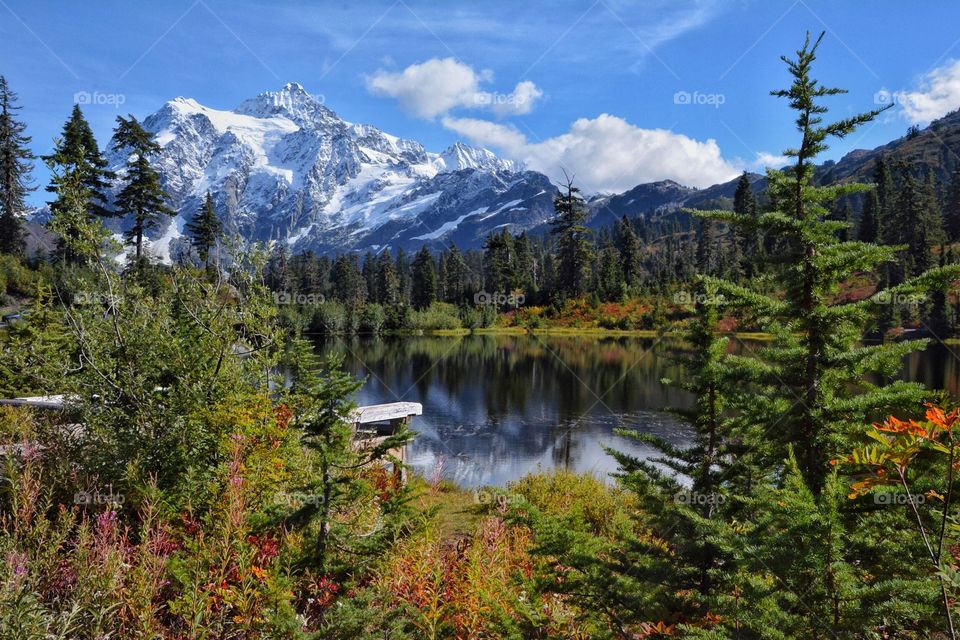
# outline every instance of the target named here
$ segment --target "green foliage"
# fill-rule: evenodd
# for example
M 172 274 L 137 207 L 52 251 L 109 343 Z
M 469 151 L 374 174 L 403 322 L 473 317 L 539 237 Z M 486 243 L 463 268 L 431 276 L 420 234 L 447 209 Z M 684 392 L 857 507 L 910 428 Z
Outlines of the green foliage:
M 143 239 L 145 232 L 159 225 L 163 216 L 171 216 L 175 213 L 166 203 L 168 197 L 162 188 L 159 173 L 151 164 L 150 159 L 160 152 L 160 146 L 156 143 L 151 134 L 144 129 L 133 115 L 126 119 L 121 116 L 117 117 L 117 126 L 114 133 L 114 149 L 130 153 L 123 176 L 124 185 L 117 195 L 115 203 L 119 213 L 132 215 L 133 223 L 127 235 L 127 242 L 134 244 L 136 251 L 135 257 L 138 265 L 143 258 Z
M 5 77 L 0 74 L 0 253 L 21 255 L 25 248 L 25 232 L 22 217 L 26 210 L 25 197 L 33 188 L 30 182 L 32 168 L 31 161 L 34 157 L 29 148 L 31 138 L 25 134 L 25 124 L 15 117 L 20 107 L 16 104 L 17 96 L 10 88 Z

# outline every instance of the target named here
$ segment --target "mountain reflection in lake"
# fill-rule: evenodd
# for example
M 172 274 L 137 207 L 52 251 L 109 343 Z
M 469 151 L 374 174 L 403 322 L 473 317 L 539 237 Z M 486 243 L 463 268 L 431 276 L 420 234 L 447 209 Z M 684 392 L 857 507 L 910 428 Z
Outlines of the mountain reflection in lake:
M 462 486 L 503 485 L 532 471 L 565 468 L 606 478 L 617 466 L 603 448 L 610 447 L 644 458 L 654 453 L 651 448 L 629 437 L 613 433 L 618 429 L 655 434 L 679 445 L 689 442 L 690 428 L 662 409 L 669 407 L 686 408 L 692 401 L 690 394 L 662 384 L 661 379 L 681 376 L 682 368 L 675 360 L 681 346 L 676 342 L 650 339 L 540 336 L 474 335 L 463 337 L 406 337 L 331 339 L 318 342 L 318 351 L 341 353 L 349 371 L 368 380 L 356 399 L 359 404 L 410 401 L 423 403 L 424 415 L 413 420 L 418 436 L 410 446 L 410 463 L 416 471 L 430 477 L 440 468 L 444 477 Z M 950 349 L 933 346 L 927 353 L 910 355 L 904 369 L 906 377 L 957 393 L 958 361 Z

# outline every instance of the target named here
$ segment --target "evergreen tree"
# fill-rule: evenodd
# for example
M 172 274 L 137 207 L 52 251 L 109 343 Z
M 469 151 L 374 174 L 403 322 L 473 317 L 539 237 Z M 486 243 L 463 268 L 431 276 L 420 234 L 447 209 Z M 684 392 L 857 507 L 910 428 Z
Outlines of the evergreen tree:
M 379 301 L 378 285 L 377 280 L 377 259 L 375 255 L 372 251 L 368 251 L 364 257 L 362 268 L 362 274 L 365 282 L 367 293 L 367 299 L 375 302 Z
M 199 256 L 205 267 L 209 267 L 209 258 L 220 237 L 222 225 L 217 215 L 212 195 L 208 190 L 203 206 L 185 226 L 191 237 L 191 244 L 197 251 Z
M 142 127 L 135 117 L 131 115 L 128 120 L 118 115 L 114 138 L 114 149 L 130 153 L 123 178 L 125 183 L 115 199 L 118 212 L 133 215 L 133 223 L 127 237 L 127 242 L 134 244 L 136 261 L 139 265 L 144 256 L 143 249 L 143 239 L 146 232 L 160 224 L 162 215 L 172 216 L 176 213 L 166 205 L 168 197 L 162 188 L 159 172 L 151 165 L 150 158 L 160 152 L 160 146 L 153 140 L 153 136 Z
M 871 243 L 877 242 L 879 238 L 878 227 L 880 209 L 879 200 L 875 189 L 868 192 L 865 196 L 865 198 L 857 235 L 858 240 L 862 242 Z
M 951 178 L 949 189 L 945 204 L 943 220 L 947 239 L 950 242 L 956 242 L 960 241 L 960 166 L 957 167 Z
M 696 265 L 698 273 L 705 274 L 716 274 L 718 257 L 717 254 L 717 248 L 718 242 L 716 225 L 713 220 L 705 219 L 700 221 L 700 226 L 697 235 L 696 258 Z
M 490 234 L 487 238 L 484 245 L 484 272 L 485 286 L 488 292 L 506 295 L 513 290 L 516 281 L 514 249 L 514 243 L 512 235 L 506 229 L 498 233 Z
M 377 261 L 376 300 L 380 304 L 392 306 L 397 304 L 400 300 L 400 287 L 395 265 L 389 249 L 385 249 L 380 255 Z
M 894 259 L 897 249 L 838 239 L 845 224 L 828 218 L 828 204 L 870 188 L 866 185 L 846 184 L 823 187 L 813 184 L 814 158 L 826 149 L 828 138 L 843 138 L 878 114 L 880 109 L 824 125 L 821 99 L 844 91 L 823 86 L 809 76 L 820 39 L 811 45 L 809 37 L 795 59 L 784 58 L 794 79 L 791 88 L 772 93 L 789 101 L 801 136 L 800 146 L 785 153 L 794 160 L 789 169 L 768 171 L 770 210 L 760 215 L 756 223 L 776 240 L 784 268 L 777 272 L 778 295 L 767 295 L 723 280 L 707 279 L 732 304 L 748 310 L 775 339 L 752 356 L 738 358 L 738 387 L 727 392 L 733 424 L 731 437 L 754 443 L 764 453 L 760 463 L 776 484 L 770 495 L 745 495 L 741 500 L 762 515 L 745 528 L 759 547 L 742 563 L 742 589 L 755 589 L 754 600 L 762 603 L 756 611 L 778 611 L 776 617 L 739 618 L 737 629 L 747 625 L 757 633 L 771 624 L 786 637 L 815 637 L 825 631 L 842 638 L 882 623 L 886 612 L 877 607 L 850 606 L 863 596 L 871 572 L 852 563 L 851 548 L 863 525 L 846 516 L 844 498 L 827 462 L 849 448 L 874 412 L 892 412 L 914 407 L 929 394 L 917 385 L 897 380 L 884 386 L 871 381 L 898 372 L 903 355 L 926 345 L 922 340 L 889 345 L 860 344 L 876 310 L 875 298 L 851 302 L 835 296 L 842 282 Z M 899 286 L 896 293 L 939 287 L 960 273 L 957 268 L 945 267 Z M 750 221 L 733 212 L 694 212 L 699 215 L 747 226 Z M 794 587 L 818 595 L 800 607 Z M 799 556 L 794 545 L 804 540 L 809 544 Z M 773 508 L 770 499 L 778 500 L 782 507 Z M 791 543 L 778 543 L 782 534 Z
M 409 258 L 403 247 L 398 247 L 396 257 L 396 272 L 398 280 L 398 302 L 408 304 L 411 299 L 411 267 Z
M 74 105 L 71 115 L 64 125 L 61 137 L 57 139 L 53 153 L 42 158 L 53 168 L 58 168 L 57 173 L 62 181 L 75 172 L 82 176 L 82 182 L 88 193 L 88 211 L 91 216 L 108 217 L 115 215 L 106 208 L 107 199 L 105 194 L 111 180 L 116 175 L 107 169 L 108 163 L 101 153 L 98 144 L 88 123 L 78 105 Z M 56 199 L 49 203 L 51 211 L 54 215 L 63 204 L 59 179 L 55 178 L 45 190 L 56 195 Z
M 68 169 L 51 164 L 52 177 L 58 188 L 58 205 L 47 224 L 48 229 L 58 236 L 57 253 L 59 258 L 70 264 L 74 264 L 93 259 L 99 255 L 100 247 L 109 235 L 97 218 L 91 216 L 89 210 L 89 187 L 84 178 L 86 167 Z
M 362 384 L 342 368 L 342 361 L 333 356 L 327 359 L 322 371 L 318 371 L 309 346 L 299 342 L 297 348 L 297 373 L 292 395 L 297 424 L 302 431 L 302 442 L 314 455 L 315 472 L 309 475 L 313 480 L 302 492 L 317 498 L 306 502 L 288 519 L 295 524 L 317 523 L 310 564 L 322 575 L 332 571 L 355 572 L 361 556 L 373 558 L 383 553 L 398 533 L 397 524 L 403 520 L 403 506 L 409 499 L 409 492 L 396 480 L 393 492 L 384 492 L 373 479 L 377 475 L 361 473 L 390 462 L 398 472 L 401 463 L 389 453 L 407 444 L 414 437 L 405 424 L 373 447 L 356 447 L 351 415 L 355 407 L 351 399 Z M 346 515 L 354 516 L 361 506 L 377 512 L 371 520 L 379 524 L 370 531 L 357 532 Z M 332 566 L 335 557 L 348 557 L 347 566 Z
M 642 280 L 642 249 L 640 241 L 632 225 L 625 215 L 617 223 L 615 237 L 616 244 L 621 256 L 621 262 L 625 284 L 634 291 L 638 288 Z
M 444 287 L 447 301 L 460 304 L 467 301 L 467 295 L 469 283 L 470 269 L 461 253 L 457 247 L 453 246 L 448 253 L 446 273 L 446 280 Z
M 898 221 L 894 219 L 894 202 L 896 198 L 895 187 L 891 168 L 885 156 L 881 155 L 875 166 L 873 180 L 878 202 L 878 208 L 876 217 L 877 235 L 878 240 L 885 244 L 894 245 L 899 243 L 898 235 L 900 230 L 897 226 Z
M 412 281 L 411 302 L 415 309 L 421 310 L 427 308 L 437 300 L 437 276 L 433 258 L 425 245 L 417 254 L 412 266 Z
M 733 210 L 748 222 L 735 230 L 736 243 L 741 247 L 742 272 L 749 278 L 757 274 L 760 265 L 763 259 L 764 247 L 762 237 L 755 225 L 757 216 L 759 212 L 755 196 L 747 172 L 744 171 L 738 182 L 734 197 Z
M 538 287 L 537 282 L 536 262 L 534 256 L 530 238 L 525 230 L 514 241 L 514 288 L 520 290 L 528 299 L 536 296 Z
M 348 311 L 353 315 L 367 299 L 366 285 L 357 262 L 357 256 L 353 254 L 345 254 L 337 257 L 333 265 L 332 280 L 334 288 L 333 293 L 335 298 L 344 304 Z
M 575 298 L 584 295 L 589 282 L 591 265 L 594 255 L 589 237 L 591 232 L 585 225 L 587 211 L 579 189 L 573 185 L 572 179 L 568 177 L 563 191 L 554 198 L 555 217 L 550 221 L 552 234 L 556 243 L 556 285 L 558 292 L 562 295 Z
M 17 120 L 16 113 L 20 108 L 17 104 L 17 94 L 11 90 L 4 76 L 0 75 L 0 252 L 17 255 L 22 255 L 25 249 L 25 232 L 22 218 L 26 208 L 25 197 L 33 188 L 30 182 L 32 168 L 31 161 L 34 157 L 28 146 L 31 140 L 25 133 L 25 124 Z
M 620 253 L 612 243 L 607 245 L 601 250 L 598 262 L 597 287 L 597 292 L 601 300 L 609 302 L 619 300 L 623 293 L 623 274 L 621 264 Z

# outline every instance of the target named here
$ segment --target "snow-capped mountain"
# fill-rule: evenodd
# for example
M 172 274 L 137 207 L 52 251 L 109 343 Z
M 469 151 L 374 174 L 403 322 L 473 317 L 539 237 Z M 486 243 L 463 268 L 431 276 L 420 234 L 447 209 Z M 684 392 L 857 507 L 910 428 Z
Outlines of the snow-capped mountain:
M 373 126 L 347 122 L 293 82 L 277 92 L 267 92 L 245 101 L 232 111 L 213 109 L 185 97 L 172 100 L 142 122 L 163 148 L 156 161 L 177 216 L 151 238 L 151 250 L 165 259 L 184 247 L 183 228 L 210 190 L 227 230 L 247 240 L 273 240 L 287 243 L 294 252 L 310 249 L 320 252 L 441 245 L 453 242 L 462 247 L 478 246 L 489 231 L 508 226 L 514 233 L 540 225 L 551 216 L 555 188 L 546 177 L 487 151 L 457 143 L 439 154 L 427 151 L 420 143 L 387 134 Z M 113 168 L 120 169 L 127 158 L 116 152 L 109 160 Z

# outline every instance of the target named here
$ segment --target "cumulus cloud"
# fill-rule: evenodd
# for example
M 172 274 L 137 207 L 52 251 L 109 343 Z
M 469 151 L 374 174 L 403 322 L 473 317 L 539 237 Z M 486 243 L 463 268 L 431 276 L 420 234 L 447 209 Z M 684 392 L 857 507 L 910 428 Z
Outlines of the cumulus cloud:
M 736 167 L 724 159 L 715 140 L 700 141 L 663 129 L 643 129 L 615 116 L 603 114 L 593 119 L 581 118 L 574 122 L 568 132 L 537 142 L 530 142 L 524 134 L 512 126 L 478 119 L 445 117 L 442 121 L 445 127 L 477 144 L 492 147 L 513 158 L 523 161 L 527 167 L 544 173 L 554 179 L 559 179 L 565 170 L 576 175 L 577 180 L 587 191 L 604 192 L 620 192 L 644 182 L 670 179 L 689 186 L 704 187 L 732 179 L 739 173 Z
M 902 106 L 904 115 L 910 122 L 916 124 L 927 123 L 943 116 L 960 107 L 960 59 L 933 70 L 924 76 L 917 90 L 897 92 L 895 96 L 898 103 Z
M 432 58 L 420 63 L 413 64 L 398 73 L 380 70 L 366 79 L 367 88 L 373 94 L 396 99 L 405 110 L 418 117 L 429 119 L 444 115 L 457 108 L 490 110 L 498 117 L 527 114 L 532 110 L 536 101 L 544 94 L 532 81 L 522 81 L 509 93 L 482 90 L 481 85 L 493 82 L 493 73 L 489 70 L 476 71 L 470 66 L 449 57 L 445 58 Z
M 769 153 L 770 152 L 757 152 L 756 157 L 752 165 L 755 169 L 766 169 L 770 168 L 775 169 L 779 169 L 788 164 L 790 160 L 787 156 Z

